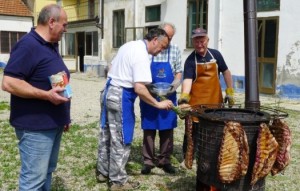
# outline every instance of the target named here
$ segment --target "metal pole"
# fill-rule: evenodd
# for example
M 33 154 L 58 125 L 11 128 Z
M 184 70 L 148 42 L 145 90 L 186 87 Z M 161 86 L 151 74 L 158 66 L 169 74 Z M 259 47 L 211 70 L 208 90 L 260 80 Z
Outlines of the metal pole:
M 260 106 L 259 96 L 258 83 L 258 76 L 259 70 L 258 72 L 257 47 L 257 30 L 256 7 L 256 0 L 244 0 L 244 28 L 245 50 L 245 108 L 257 110 Z

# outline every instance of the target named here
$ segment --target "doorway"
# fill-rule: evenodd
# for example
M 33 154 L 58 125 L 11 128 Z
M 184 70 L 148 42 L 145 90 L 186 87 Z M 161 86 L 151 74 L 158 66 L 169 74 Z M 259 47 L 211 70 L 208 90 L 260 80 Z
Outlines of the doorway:
M 276 89 L 276 80 L 277 58 L 278 36 L 279 17 L 269 17 L 267 18 L 258 18 L 258 53 L 259 75 L 259 90 L 261 93 L 274 94 Z
M 77 49 L 79 60 L 79 70 L 80 72 L 84 72 L 84 63 L 85 47 L 85 33 L 83 32 L 78 32 L 76 33 L 77 39 Z

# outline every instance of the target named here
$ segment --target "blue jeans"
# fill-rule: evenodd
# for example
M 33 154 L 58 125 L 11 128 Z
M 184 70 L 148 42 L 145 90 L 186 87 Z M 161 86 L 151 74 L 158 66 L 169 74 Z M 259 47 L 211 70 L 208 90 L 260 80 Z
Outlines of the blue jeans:
M 51 190 L 51 185 L 52 173 L 56 168 L 58 157 L 61 139 L 63 131 L 63 127 L 51 130 L 39 131 L 35 131 L 23 130 L 15 129 L 16 135 L 19 141 L 18 145 L 21 161 L 21 167 L 19 181 L 19 190 L 22 191 L 34 191 L 38 190 L 49 191 Z

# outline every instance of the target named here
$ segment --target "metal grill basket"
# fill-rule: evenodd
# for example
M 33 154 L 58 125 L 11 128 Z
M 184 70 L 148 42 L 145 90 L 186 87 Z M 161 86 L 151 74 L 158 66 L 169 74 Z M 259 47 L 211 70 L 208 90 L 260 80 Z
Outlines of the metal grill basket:
M 196 157 L 198 166 L 197 169 L 197 180 L 205 184 L 217 187 L 218 189 L 234 191 L 259 190 L 264 190 L 265 181 L 263 179 L 257 182 L 254 186 L 250 186 L 252 169 L 255 161 L 256 143 L 259 125 L 263 122 L 268 124 L 270 120 L 270 116 L 268 113 L 261 111 L 255 111 L 237 108 L 218 108 L 216 109 L 209 109 L 199 112 L 198 117 L 200 122 L 196 126 L 196 138 L 197 136 Z M 245 177 L 230 184 L 224 184 L 218 180 L 217 169 L 218 157 L 223 135 L 223 130 L 225 125 L 224 121 L 236 121 L 241 123 L 246 133 L 250 151 L 248 172 Z M 198 114 L 194 114 L 194 116 Z

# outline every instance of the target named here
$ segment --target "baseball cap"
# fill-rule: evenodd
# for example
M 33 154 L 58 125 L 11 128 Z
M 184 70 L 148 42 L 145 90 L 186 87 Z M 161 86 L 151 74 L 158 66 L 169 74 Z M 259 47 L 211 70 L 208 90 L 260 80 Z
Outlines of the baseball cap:
M 204 29 L 201 28 L 197 28 L 193 30 L 192 33 L 192 38 L 198 37 L 201 36 L 207 36 L 207 31 Z

